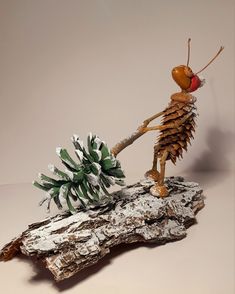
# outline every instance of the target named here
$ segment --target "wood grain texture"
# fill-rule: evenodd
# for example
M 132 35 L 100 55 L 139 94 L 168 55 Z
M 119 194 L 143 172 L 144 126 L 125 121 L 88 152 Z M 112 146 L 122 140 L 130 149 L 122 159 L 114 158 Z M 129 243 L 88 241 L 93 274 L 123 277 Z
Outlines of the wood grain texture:
M 101 207 L 95 210 L 81 211 L 74 215 L 61 214 L 30 225 L 21 235 L 4 246 L 0 253 L 0 260 L 5 261 L 10 259 L 20 252 L 28 256 L 35 256 L 44 262 L 45 266 L 51 271 L 57 281 L 68 278 L 84 268 L 96 263 L 104 256 L 110 252 L 111 248 L 121 243 L 148 242 L 159 244 L 182 239 L 186 236 L 186 229 L 195 222 L 195 215 L 204 205 L 202 190 L 197 183 L 191 182 L 185 182 L 183 178 L 179 177 L 166 179 L 166 184 L 170 192 L 169 196 L 165 198 L 160 198 L 152 196 L 149 192 L 150 187 L 155 183 L 152 181 L 144 180 L 113 193 L 114 201 L 110 207 Z

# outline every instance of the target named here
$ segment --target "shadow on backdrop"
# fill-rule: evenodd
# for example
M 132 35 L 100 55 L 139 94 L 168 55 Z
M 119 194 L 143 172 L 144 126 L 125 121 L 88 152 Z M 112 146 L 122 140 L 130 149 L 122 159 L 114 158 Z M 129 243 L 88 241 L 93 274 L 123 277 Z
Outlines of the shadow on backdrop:
M 198 156 L 191 166 L 188 167 L 184 172 L 187 176 L 197 181 L 206 187 L 217 184 L 216 182 L 224 180 L 230 172 L 234 167 L 234 149 L 235 144 L 234 133 L 227 131 L 222 131 L 219 127 L 214 127 L 209 130 L 206 140 L 208 148 Z

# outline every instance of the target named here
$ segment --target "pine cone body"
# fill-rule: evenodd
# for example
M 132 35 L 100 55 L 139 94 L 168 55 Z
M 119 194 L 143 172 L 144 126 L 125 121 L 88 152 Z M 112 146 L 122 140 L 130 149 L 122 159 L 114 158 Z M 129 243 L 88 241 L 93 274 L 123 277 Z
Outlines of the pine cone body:
M 191 95 L 189 93 L 190 97 L 189 101 L 176 101 L 172 100 L 164 111 L 162 122 L 163 127 L 157 140 L 155 148 L 156 155 L 159 159 L 162 157 L 164 152 L 168 150 L 168 155 L 166 160 L 171 160 L 175 164 L 178 157 L 182 157 L 183 149 L 187 151 L 187 146 L 193 136 L 193 132 L 195 131 L 195 118 L 197 115 L 196 111 L 196 107 L 194 103 L 196 99 Z M 171 127 L 173 123 L 174 127 Z M 183 118 L 183 123 L 181 122 Z

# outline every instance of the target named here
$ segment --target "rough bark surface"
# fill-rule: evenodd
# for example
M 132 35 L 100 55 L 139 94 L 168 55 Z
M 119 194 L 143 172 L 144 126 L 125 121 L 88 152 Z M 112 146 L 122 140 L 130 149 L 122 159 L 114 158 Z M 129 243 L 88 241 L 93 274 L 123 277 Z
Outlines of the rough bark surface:
M 58 281 L 68 278 L 84 268 L 96 263 L 100 259 L 104 256 L 109 253 L 112 247 L 122 243 L 145 242 L 154 242 L 158 244 L 164 243 L 181 239 L 186 236 L 186 230 L 191 224 L 195 222 L 195 215 L 204 205 L 202 190 L 197 183 L 191 182 L 185 182 L 183 178 L 179 177 L 165 179 L 170 193 L 169 197 L 163 198 L 158 198 L 151 195 L 148 190 L 154 183 L 148 180 L 144 180 L 114 193 L 115 201 L 111 207 L 105 207 L 87 211 L 81 211 L 74 215 L 62 214 L 44 220 L 40 222 L 29 225 L 28 229 L 19 236 L 3 247 L 0 253 L 0 259 L 5 261 L 10 259 L 19 252 L 29 256 L 35 256 L 44 261 L 45 265 L 53 274 L 55 279 Z

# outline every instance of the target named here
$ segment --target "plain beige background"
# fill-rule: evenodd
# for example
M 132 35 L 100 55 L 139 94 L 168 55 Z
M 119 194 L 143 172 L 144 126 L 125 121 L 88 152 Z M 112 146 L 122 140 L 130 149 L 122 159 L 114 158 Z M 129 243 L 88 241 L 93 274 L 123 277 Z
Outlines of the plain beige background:
M 114 254 L 100 265 L 57 287 L 53 284 L 46 272 L 36 274 L 34 268 L 26 262 L 16 260 L 6 264 L 0 264 L 1 289 L 8 293 L 37 293 L 41 292 L 92 293 L 142 293 L 146 291 L 164 293 L 233 293 L 234 287 L 234 119 L 234 17 L 235 2 L 231 0 L 186 1 L 122 0 L 0 0 L 0 204 L 1 246 L 25 228 L 28 224 L 46 216 L 44 210 L 36 207 L 42 193 L 31 187 L 30 183 L 39 171 L 47 173 L 47 163 L 60 163 L 54 151 L 56 146 L 63 146 L 72 152 L 71 135 L 75 133 L 85 139 L 88 132 L 92 131 L 106 141 L 110 147 L 133 131 L 147 117 L 161 110 L 168 104 L 170 95 L 179 90 L 170 75 L 172 67 L 187 62 L 187 38 L 192 37 L 192 51 L 190 65 L 195 72 L 201 69 L 223 44 L 225 51 L 203 74 L 206 79 L 206 85 L 195 93 L 199 115 L 195 139 L 188 152 L 175 168 L 170 163 L 167 167 L 167 175 L 185 175 L 189 180 L 201 182 L 206 198 L 206 206 L 198 216 L 199 224 L 190 228 L 188 237 L 183 241 L 156 248 L 134 248 L 128 251 L 116 250 Z M 152 158 L 152 149 L 157 133 L 148 134 L 119 155 L 129 183 L 138 180 L 150 166 Z

